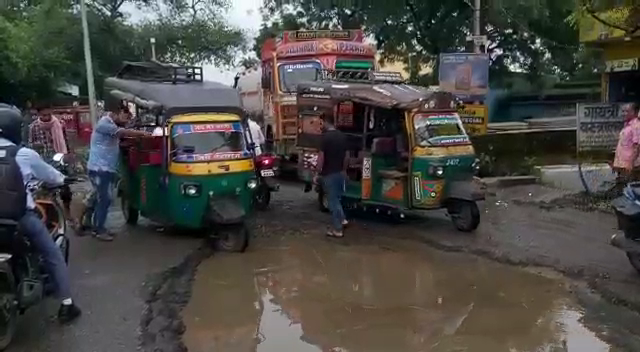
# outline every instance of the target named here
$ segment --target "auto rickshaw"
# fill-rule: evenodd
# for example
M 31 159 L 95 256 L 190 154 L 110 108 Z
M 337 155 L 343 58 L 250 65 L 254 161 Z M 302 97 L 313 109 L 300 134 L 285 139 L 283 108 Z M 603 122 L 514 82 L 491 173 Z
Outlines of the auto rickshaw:
M 127 63 L 116 77 L 105 79 L 105 90 L 111 99 L 119 103 L 126 103 L 135 115 L 133 128 L 156 130 L 153 137 L 123 140 L 121 144 L 121 181 L 117 187 L 124 216 L 128 224 L 136 224 L 139 214 L 163 225 L 195 229 L 211 228 L 215 230 L 216 243 L 221 250 L 240 252 L 248 246 L 249 232 L 245 220 L 251 212 L 254 193 L 257 183 L 252 154 L 245 135 L 246 123 L 237 90 L 215 82 L 202 81 L 202 68 L 153 63 Z
M 336 128 L 347 134 L 349 146 L 348 155 L 349 162 L 343 204 L 348 208 L 357 208 L 404 218 L 409 210 L 429 210 L 446 208 L 457 230 L 468 232 L 475 230 L 480 223 L 480 213 L 476 202 L 484 199 L 484 194 L 473 179 L 479 165 L 473 147 L 457 113 L 461 104 L 451 93 L 431 91 L 425 88 L 406 84 L 399 72 L 319 70 L 316 80 L 298 85 L 297 98 L 299 113 L 297 144 L 299 151 L 298 176 L 307 183 L 307 192 L 314 174 L 321 137 L 318 118 L 322 115 L 333 116 Z M 320 208 L 326 211 L 328 203 L 321 184 L 316 186 Z

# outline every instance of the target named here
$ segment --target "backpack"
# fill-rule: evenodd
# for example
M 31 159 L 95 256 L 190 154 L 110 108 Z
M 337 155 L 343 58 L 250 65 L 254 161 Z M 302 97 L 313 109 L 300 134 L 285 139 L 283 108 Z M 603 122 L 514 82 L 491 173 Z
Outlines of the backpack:
M 16 146 L 0 147 L 0 219 L 6 219 L 15 221 L 19 221 L 26 213 L 27 199 L 27 193 L 21 171 L 16 161 L 16 155 L 20 147 Z

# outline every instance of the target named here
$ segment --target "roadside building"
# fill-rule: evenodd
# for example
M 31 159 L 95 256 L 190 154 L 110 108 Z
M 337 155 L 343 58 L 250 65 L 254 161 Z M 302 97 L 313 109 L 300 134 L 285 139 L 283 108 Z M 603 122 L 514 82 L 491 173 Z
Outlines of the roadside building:
M 640 30 L 637 30 L 640 22 L 640 9 L 630 6 L 618 6 L 595 14 L 601 21 L 597 20 L 594 16 L 586 15 L 580 19 L 580 41 L 590 46 L 602 49 L 604 62 L 602 69 L 601 81 L 602 89 L 601 97 L 603 102 L 621 102 L 640 101 L 640 71 L 639 67 L 640 55 Z M 614 27 L 607 25 L 601 22 L 612 23 Z M 626 28 L 626 31 L 619 28 Z

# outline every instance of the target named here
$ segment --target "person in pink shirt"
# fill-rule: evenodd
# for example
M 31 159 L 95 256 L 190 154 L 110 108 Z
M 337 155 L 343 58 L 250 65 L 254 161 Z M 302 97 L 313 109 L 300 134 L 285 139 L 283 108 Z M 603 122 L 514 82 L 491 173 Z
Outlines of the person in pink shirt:
M 638 104 L 634 103 L 629 103 L 622 106 L 622 113 L 625 119 L 624 126 L 619 135 L 619 139 L 615 154 L 613 166 L 614 170 L 627 177 L 631 177 L 635 167 L 640 166 L 638 158 L 640 154 L 640 120 L 638 120 Z

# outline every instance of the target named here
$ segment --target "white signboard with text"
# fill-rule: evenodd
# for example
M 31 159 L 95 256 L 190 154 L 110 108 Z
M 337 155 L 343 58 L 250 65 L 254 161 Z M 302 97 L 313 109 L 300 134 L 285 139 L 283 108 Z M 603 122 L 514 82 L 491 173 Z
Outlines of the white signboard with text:
M 589 151 L 614 151 L 616 148 L 619 134 L 624 125 L 624 118 L 621 114 L 621 104 L 607 103 L 601 103 L 589 104 L 577 103 L 577 148 L 578 152 Z

